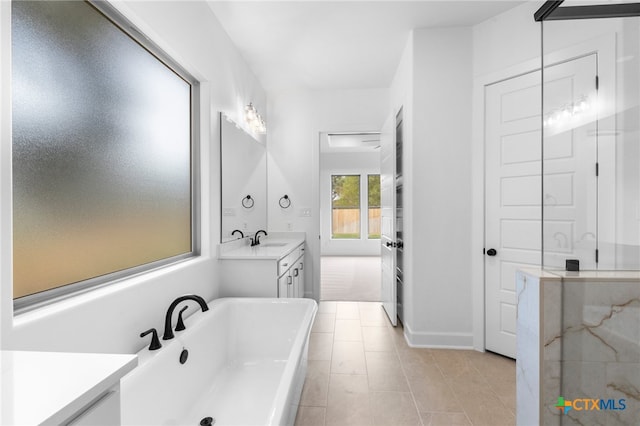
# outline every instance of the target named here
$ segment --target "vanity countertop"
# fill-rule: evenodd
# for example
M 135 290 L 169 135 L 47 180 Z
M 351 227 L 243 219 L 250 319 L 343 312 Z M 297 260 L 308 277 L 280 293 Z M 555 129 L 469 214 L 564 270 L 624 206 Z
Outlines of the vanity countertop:
M 277 260 L 289 254 L 297 247 L 305 241 L 302 237 L 285 238 L 277 237 L 273 238 L 269 237 L 261 239 L 261 243 L 257 246 L 251 247 L 248 243 L 231 245 L 221 244 L 219 259 L 242 260 L 247 260 L 249 259 L 258 260 L 262 259 L 267 260 Z
M 105 392 L 117 384 L 119 379 L 137 366 L 137 355 L 14 351 L 0 351 L 0 425 L 15 425 L 61 424 Z

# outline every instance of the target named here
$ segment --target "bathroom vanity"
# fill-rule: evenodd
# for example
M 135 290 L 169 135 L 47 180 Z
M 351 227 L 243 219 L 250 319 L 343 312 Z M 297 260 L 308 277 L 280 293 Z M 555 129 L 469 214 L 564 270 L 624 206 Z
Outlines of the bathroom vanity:
M 221 274 L 220 297 L 268 297 L 295 298 L 304 296 L 304 283 L 305 255 L 304 236 L 290 236 L 286 238 L 276 237 L 271 237 L 262 239 L 261 244 L 253 247 L 244 239 L 234 243 L 226 243 L 221 246 L 219 255 L 221 268 Z
M 0 360 L 1 382 L 0 387 L 0 425 L 116 425 L 120 424 L 120 379 L 137 366 L 137 355 L 9 351 L 0 351 Z

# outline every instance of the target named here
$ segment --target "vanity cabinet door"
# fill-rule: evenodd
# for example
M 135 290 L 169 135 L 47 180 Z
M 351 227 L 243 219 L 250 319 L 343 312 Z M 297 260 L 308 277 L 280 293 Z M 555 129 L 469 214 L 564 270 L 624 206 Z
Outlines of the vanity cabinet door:
M 81 413 L 67 424 L 67 426 L 105 426 L 120 425 L 120 394 L 119 390 L 112 390 L 90 406 L 85 408 Z
M 301 297 L 299 293 L 299 284 L 301 277 L 300 270 L 296 267 L 292 269 L 293 280 L 292 291 L 292 297 L 297 298 Z
M 304 257 L 301 257 L 298 262 L 298 266 L 300 271 L 300 275 L 298 284 L 299 292 L 299 297 L 304 297 L 305 289 L 305 282 L 304 275 L 305 277 L 304 266 Z
M 295 274 L 292 267 L 292 269 L 290 269 L 278 279 L 278 298 L 290 298 L 295 297 Z

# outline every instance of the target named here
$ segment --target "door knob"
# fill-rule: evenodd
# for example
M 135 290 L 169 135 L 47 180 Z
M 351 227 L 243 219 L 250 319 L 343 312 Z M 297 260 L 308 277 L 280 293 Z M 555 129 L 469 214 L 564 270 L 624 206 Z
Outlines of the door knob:
M 494 256 L 498 253 L 497 252 L 495 249 L 491 248 L 487 250 L 486 253 L 489 256 Z
M 386 242 L 386 247 L 392 247 L 393 245 L 393 243 L 391 242 Z

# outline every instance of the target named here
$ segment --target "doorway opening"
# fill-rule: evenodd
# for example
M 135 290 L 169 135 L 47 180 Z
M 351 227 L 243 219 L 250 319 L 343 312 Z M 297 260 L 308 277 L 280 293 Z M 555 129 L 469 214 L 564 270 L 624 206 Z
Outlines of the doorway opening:
M 320 219 L 321 233 L 320 300 L 359 301 L 380 302 L 381 263 L 380 258 L 380 132 L 322 132 L 320 136 Z

